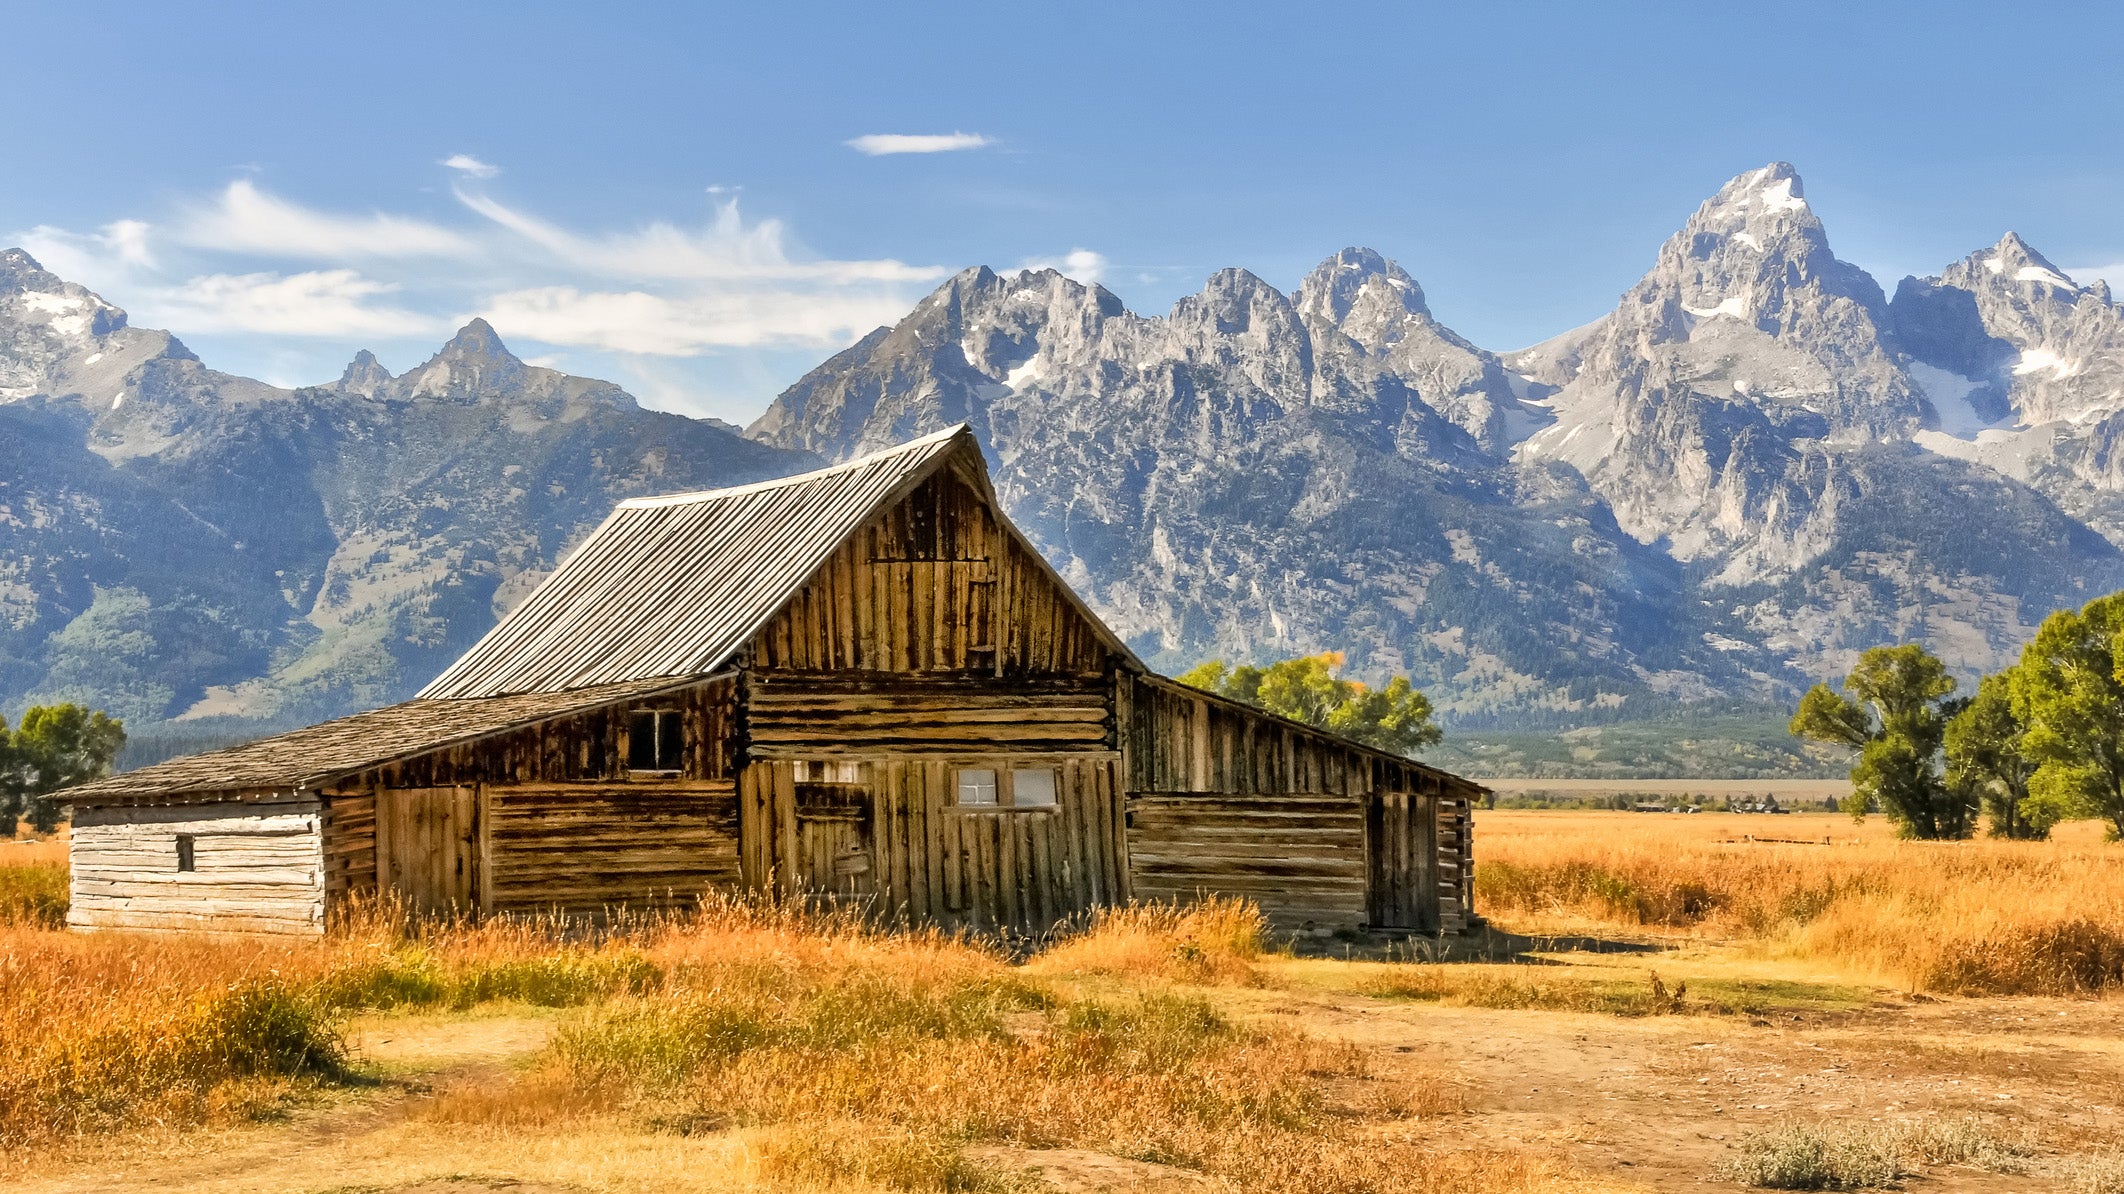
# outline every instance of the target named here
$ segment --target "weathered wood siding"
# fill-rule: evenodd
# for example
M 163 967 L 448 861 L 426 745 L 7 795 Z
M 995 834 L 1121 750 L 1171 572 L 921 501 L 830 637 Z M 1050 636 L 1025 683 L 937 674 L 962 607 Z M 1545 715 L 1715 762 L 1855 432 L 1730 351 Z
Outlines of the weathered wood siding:
M 1366 922 L 1366 814 L 1362 798 L 1333 794 L 1188 793 L 1133 796 L 1128 803 L 1128 845 L 1134 897 L 1143 901 L 1184 902 L 1212 894 L 1253 900 L 1277 929 L 1306 930 L 1351 927 Z
M 861 871 L 836 852 L 821 852 L 822 838 L 806 811 L 807 763 L 777 760 L 755 763 L 741 776 L 739 794 L 748 885 L 787 892 L 842 890 L 839 879 L 865 873 L 868 885 L 851 885 L 882 914 L 899 921 L 1036 932 L 1071 914 L 1128 900 L 1125 815 L 1118 787 L 1117 760 L 1113 754 L 1054 756 L 994 754 L 956 759 L 893 757 L 860 762 L 856 783 L 868 796 L 867 823 L 860 832 L 833 839 L 840 847 L 857 840 L 869 843 Z M 973 809 L 956 806 L 956 771 L 961 765 L 1004 771 L 1020 767 L 1052 768 L 1056 773 L 1056 803 L 1053 807 Z
M 68 925 L 78 929 L 152 929 L 314 934 L 323 931 L 324 864 L 318 800 L 300 799 L 155 807 L 85 807 L 75 811 L 71 838 L 72 894 Z M 194 869 L 179 870 L 179 835 L 187 839 Z
M 598 912 L 624 905 L 633 908 L 685 906 L 711 891 L 738 889 L 740 877 L 735 783 L 681 785 L 499 786 L 483 790 L 486 907 L 493 912 Z
M 1371 794 L 1366 801 L 1367 875 L 1367 923 L 1377 927 L 1432 932 L 1439 930 L 1443 889 L 1439 878 L 1438 849 L 1439 799 L 1395 791 Z
M 342 789 L 425 788 L 470 784 L 592 783 L 627 779 L 627 730 L 634 712 L 641 709 L 672 709 L 684 713 L 687 731 L 683 779 L 710 781 L 733 779 L 732 739 L 736 693 L 735 678 L 722 678 L 636 702 L 618 704 L 398 760 L 337 786 Z
M 761 669 L 815 672 L 968 672 L 1099 675 L 1108 668 L 1108 652 L 1095 625 L 1082 615 L 1040 562 L 998 522 L 977 490 L 953 469 L 946 469 L 916 488 L 910 496 L 849 538 L 752 643 L 753 664 Z

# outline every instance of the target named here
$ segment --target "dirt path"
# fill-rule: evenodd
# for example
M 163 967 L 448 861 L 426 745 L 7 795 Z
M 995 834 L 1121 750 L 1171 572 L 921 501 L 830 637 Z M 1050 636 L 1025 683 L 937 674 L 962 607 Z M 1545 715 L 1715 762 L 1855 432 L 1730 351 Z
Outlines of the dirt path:
M 1440 1143 L 1493 1142 L 1551 1149 L 1590 1169 L 1667 1190 L 1731 1188 L 1706 1176 L 1741 1136 L 1788 1119 L 1854 1122 L 1971 1114 L 2012 1135 L 2031 1127 L 2054 1142 L 2101 1140 L 2115 1132 L 2124 1097 L 2124 1005 L 2043 1000 L 1945 1002 L 1768 1021 L 1693 1015 L 1629 1018 L 1587 1014 L 1446 1007 L 1348 996 L 1253 992 L 1238 999 L 1251 1014 L 1376 1049 L 1382 1066 L 1418 1066 L 1458 1073 L 1467 1087 L 1469 1113 L 1437 1124 Z M 1950 1169 L 1927 1173 L 1915 1187 L 1943 1191 L 2034 1191 L 2056 1189 L 2056 1179 Z

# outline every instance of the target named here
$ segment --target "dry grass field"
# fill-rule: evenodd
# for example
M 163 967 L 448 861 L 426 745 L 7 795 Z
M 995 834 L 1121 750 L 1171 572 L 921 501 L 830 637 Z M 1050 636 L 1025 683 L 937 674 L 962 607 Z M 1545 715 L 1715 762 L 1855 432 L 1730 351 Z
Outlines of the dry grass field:
M 58 846 L 1 846 L 0 1002 L 0 1183 L 26 1191 L 144 1190 L 458 1194 L 599 1191 L 1622 1191 L 1902 1185 L 1930 1190 L 2124 1192 L 2124 1012 L 2115 935 L 2124 924 L 2124 852 L 2075 824 L 2052 843 L 1909 844 L 1832 817 L 1492 812 L 1478 818 L 1479 903 L 1493 930 L 1452 943 L 1351 941 L 1293 954 L 1267 939 L 1244 906 L 1116 912 L 1023 956 L 936 934 L 877 933 L 856 920 L 730 903 L 589 936 L 554 925 L 429 926 L 414 933 L 379 915 L 312 943 L 74 936 L 50 927 Z

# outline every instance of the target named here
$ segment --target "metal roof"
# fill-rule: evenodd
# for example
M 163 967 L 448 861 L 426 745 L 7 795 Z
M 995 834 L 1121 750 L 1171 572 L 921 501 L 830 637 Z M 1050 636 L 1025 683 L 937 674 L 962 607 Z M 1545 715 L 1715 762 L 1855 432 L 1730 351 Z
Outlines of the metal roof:
M 466 699 L 527 692 L 551 692 L 642 678 L 702 675 L 723 667 L 800 589 L 846 538 L 929 475 L 954 450 L 964 448 L 980 468 L 979 451 L 963 423 L 882 452 L 812 473 L 740 487 L 625 501 L 534 592 L 419 694 L 426 699 Z
M 62 799 L 88 802 L 196 792 L 314 789 L 333 780 L 411 754 L 419 753 L 699 682 L 693 678 L 632 681 L 572 691 L 450 701 L 417 699 L 218 751 L 168 761 L 67 790 Z

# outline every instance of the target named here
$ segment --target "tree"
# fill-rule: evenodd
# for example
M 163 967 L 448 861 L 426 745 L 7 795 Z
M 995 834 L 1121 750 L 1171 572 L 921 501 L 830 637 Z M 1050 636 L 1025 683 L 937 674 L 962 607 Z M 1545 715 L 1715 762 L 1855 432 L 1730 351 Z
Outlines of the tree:
M 1875 805 L 1895 820 L 1902 836 L 1924 839 L 1957 839 L 1969 836 L 1974 822 L 1972 803 L 1949 788 L 1938 764 L 1947 721 L 1958 709 L 1946 700 L 1957 686 L 1942 662 L 1916 644 L 1872 648 L 1863 653 L 1846 679 L 1843 694 L 1819 684 L 1804 695 L 1788 727 L 1793 735 L 1848 748 L 1858 753 L 1851 775 L 1853 792 L 1844 807 L 1856 817 Z
M 0 833 L 14 834 L 19 818 L 26 816 L 37 833 L 48 833 L 57 827 L 62 803 L 55 796 L 64 789 L 105 775 L 127 739 L 121 722 L 71 703 L 30 708 L 13 734 L 6 734 L 4 722 L 0 722 Z
M 2021 749 L 2037 765 L 2029 783 L 2032 795 L 2072 815 L 2101 817 L 2110 823 L 2112 837 L 2124 836 L 2124 668 L 2120 668 L 2119 636 L 2124 633 L 2124 592 L 2093 600 L 2080 611 L 2060 610 L 2047 617 L 2012 672 L 2012 711 L 2025 726 Z
M 1976 696 L 1948 721 L 1944 738 L 1947 782 L 1951 788 L 1980 806 L 1989 821 L 1991 836 L 2019 840 L 2047 839 L 2054 824 L 2070 811 L 2055 800 L 2031 795 L 2030 781 L 2038 766 L 2022 747 L 2026 727 L 2014 711 L 2012 697 L 2015 674 L 2010 670 L 1981 678 Z
M 1385 686 L 1376 688 L 1335 676 L 1345 659 L 1338 651 L 1280 661 L 1263 668 L 1246 665 L 1231 669 L 1223 660 L 1210 660 L 1178 677 L 1181 683 L 1262 708 L 1268 712 L 1320 728 L 1393 753 L 1408 755 L 1442 740 L 1444 732 L 1434 723 L 1431 702 L 1403 676 L 1394 676 Z

